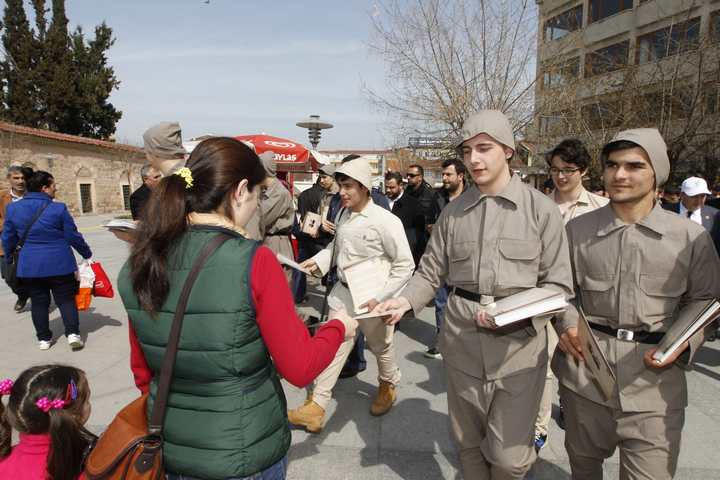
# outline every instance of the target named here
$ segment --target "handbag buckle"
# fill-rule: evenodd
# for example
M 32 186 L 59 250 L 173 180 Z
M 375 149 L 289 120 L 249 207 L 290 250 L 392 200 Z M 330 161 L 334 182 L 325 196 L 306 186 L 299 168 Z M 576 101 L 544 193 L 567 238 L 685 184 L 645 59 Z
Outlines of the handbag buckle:
M 633 341 L 634 339 L 634 332 L 630 330 L 622 329 L 618 329 L 617 332 L 617 337 L 619 340 L 626 341 Z

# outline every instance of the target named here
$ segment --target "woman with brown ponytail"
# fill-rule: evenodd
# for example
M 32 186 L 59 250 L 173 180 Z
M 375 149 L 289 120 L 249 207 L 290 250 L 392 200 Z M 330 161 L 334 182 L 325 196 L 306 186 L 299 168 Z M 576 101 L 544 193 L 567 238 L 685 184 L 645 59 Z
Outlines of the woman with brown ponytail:
M 61 365 L 45 365 L 28 368 L 14 381 L 7 379 L 0 381 L 0 397 L 9 396 L 7 408 L 0 402 L 0 479 L 25 480 L 49 479 L 54 480 L 75 480 L 81 477 L 84 460 L 96 437 L 84 428 L 90 414 L 90 389 L 84 372 L 74 367 Z M 11 448 L 12 429 L 19 432 L 19 443 Z
M 130 319 L 131 364 L 138 389 L 150 392 L 148 408 L 152 406 L 175 307 L 192 264 L 202 247 L 220 232 L 232 236 L 206 261 L 195 283 L 186 308 L 165 419 L 163 453 L 168 479 L 285 479 L 290 438 L 285 398 L 278 375 L 300 388 L 308 384 L 329 364 L 344 339 L 353 336 L 357 323 L 343 312 L 331 312 L 331 320 L 311 338 L 295 312 L 293 299 L 281 267 L 271 251 L 248 238 L 244 228 L 258 206 L 258 196 L 266 175 L 258 156 L 244 144 L 231 138 L 217 137 L 203 141 L 193 151 L 185 167 L 162 179 L 151 197 L 130 256 L 118 278 L 119 291 Z

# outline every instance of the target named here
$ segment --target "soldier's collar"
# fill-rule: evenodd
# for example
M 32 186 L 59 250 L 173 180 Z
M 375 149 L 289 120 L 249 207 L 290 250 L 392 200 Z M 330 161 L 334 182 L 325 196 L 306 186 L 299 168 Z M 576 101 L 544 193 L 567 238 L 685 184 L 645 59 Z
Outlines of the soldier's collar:
M 508 184 L 503 190 L 494 196 L 502 198 L 510 202 L 516 207 L 521 202 L 521 195 L 522 183 L 518 175 L 513 174 Z M 475 184 L 474 185 L 467 190 L 472 192 L 470 200 L 464 210 L 467 210 L 473 207 L 488 195 L 481 193 Z
M 610 203 L 598 209 L 602 212 L 602 217 L 600 221 L 601 228 L 597 232 L 597 236 L 606 236 L 615 231 L 628 225 L 615 215 Z M 657 201 L 653 208 L 647 216 L 636 223 L 636 224 L 648 229 L 662 236 L 666 233 L 666 226 L 663 220 L 663 210 Z

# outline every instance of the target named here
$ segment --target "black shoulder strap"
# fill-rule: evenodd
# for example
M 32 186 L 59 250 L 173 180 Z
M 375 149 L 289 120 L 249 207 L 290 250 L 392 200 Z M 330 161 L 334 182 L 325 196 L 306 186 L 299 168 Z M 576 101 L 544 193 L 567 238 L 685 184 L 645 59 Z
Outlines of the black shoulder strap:
M 162 432 L 169 391 L 180 338 L 182 323 L 190 294 L 199 273 L 206 261 L 223 243 L 232 238 L 229 234 L 220 233 L 207 243 L 198 255 L 185 282 L 177 304 L 163 360 L 158 389 L 152 412 L 148 429 L 150 434 L 158 434 Z
M 45 204 L 42 208 L 41 207 L 35 215 L 26 229 L 22 237 L 16 247 L 16 250 L 20 250 L 23 247 L 26 240 L 32 227 L 40 217 L 45 210 L 52 202 Z

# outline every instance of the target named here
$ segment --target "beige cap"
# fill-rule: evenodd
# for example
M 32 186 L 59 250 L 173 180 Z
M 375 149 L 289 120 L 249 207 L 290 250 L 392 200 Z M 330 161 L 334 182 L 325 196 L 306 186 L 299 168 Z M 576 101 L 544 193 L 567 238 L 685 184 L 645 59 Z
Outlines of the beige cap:
M 259 157 L 265 170 L 268 175 L 274 177 L 276 176 L 276 168 L 275 153 L 272 151 L 266 151 L 259 155 Z
M 344 163 L 335 171 L 335 175 L 343 174 L 357 181 L 364 186 L 370 191 L 372 190 L 372 170 L 369 161 L 366 159 L 361 157 Z
M 649 158 L 655 174 L 656 184 L 659 187 L 663 186 L 669 177 L 670 169 L 670 164 L 666 144 L 659 131 L 654 128 L 638 128 L 619 132 L 606 146 L 622 141 L 628 141 L 636 144 L 646 151 Z M 607 161 L 604 153 L 602 161 Z
M 177 122 L 161 122 L 151 127 L 143 133 L 144 146 L 145 152 L 155 157 L 166 159 L 172 159 L 188 154 L 182 144 L 182 137 L 180 124 Z
M 325 175 L 332 176 L 335 174 L 336 169 L 334 165 L 330 164 L 324 164 L 319 167 L 319 172 Z
M 508 119 L 505 114 L 498 110 L 481 110 L 471 115 L 465 120 L 462 130 L 462 139 L 458 147 L 464 142 L 471 139 L 484 132 L 498 142 L 510 148 L 514 151 L 516 150 L 513 130 Z

